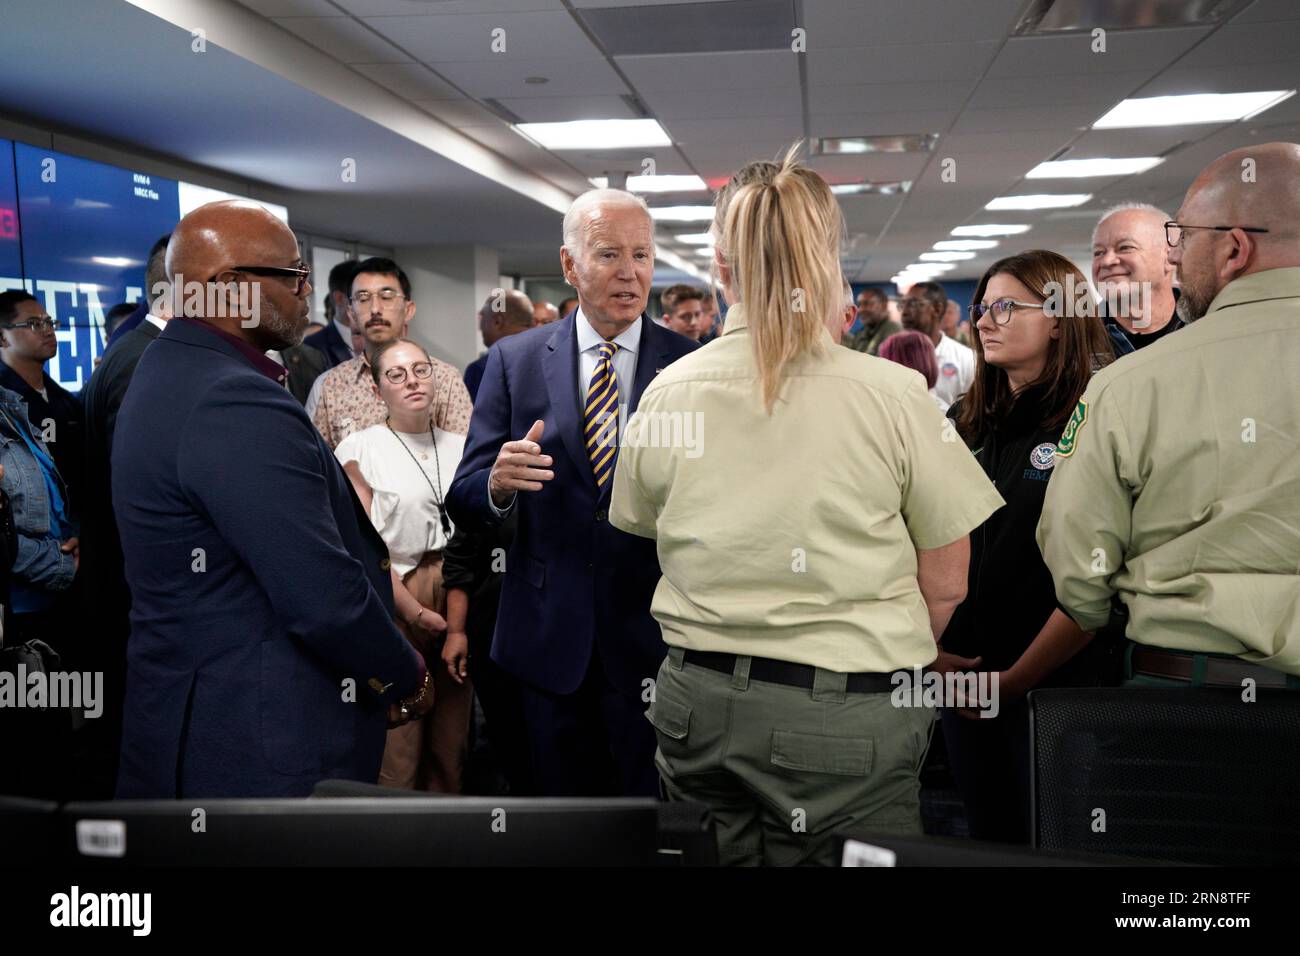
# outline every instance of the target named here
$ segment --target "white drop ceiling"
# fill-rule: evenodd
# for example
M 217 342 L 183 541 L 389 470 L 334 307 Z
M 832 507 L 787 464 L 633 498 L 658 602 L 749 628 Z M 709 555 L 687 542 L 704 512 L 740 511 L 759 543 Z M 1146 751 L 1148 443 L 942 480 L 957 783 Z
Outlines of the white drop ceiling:
M 1300 141 L 1300 96 L 1242 123 L 1092 132 L 1090 125 L 1124 97 L 1300 87 L 1300 0 L 1240 2 L 1228 21 L 1206 25 L 1107 31 L 1105 52 L 1094 52 L 1092 35 L 1012 36 L 1029 0 L 440 0 L 237 0 L 268 34 L 289 35 L 345 66 L 358 85 L 378 84 L 412 107 L 469 137 L 515 166 L 573 195 L 594 175 L 641 172 L 645 158 L 661 173 L 693 173 L 715 183 L 752 159 L 775 157 L 797 138 L 930 133 L 939 137 L 933 152 L 815 157 L 810 161 L 831 182 L 911 180 L 914 187 L 904 196 L 842 196 L 849 236 L 843 259 L 854 281 L 884 281 L 961 224 L 997 221 L 1027 222 L 1032 230 L 965 261 L 944 278 L 972 278 L 999 255 L 1038 245 L 1085 260 L 1092 221 L 1102 208 L 1131 198 L 1175 209 L 1195 172 L 1216 155 L 1239 146 L 1276 139 Z M 514 133 L 509 122 L 641 117 L 657 118 L 674 142 L 670 148 L 616 152 L 543 150 Z M 404 244 L 420 231 L 413 210 L 453 213 L 428 241 L 452 241 L 459 224 L 469 241 L 483 241 L 483 223 L 471 224 L 465 190 L 454 183 L 397 174 L 395 187 L 371 197 L 371 212 Z M 519 194 L 491 206 L 504 271 L 555 273 L 558 214 Z M 173 137 L 152 148 L 220 167 L 223 155 L 236 157 L 241 175 L 256 178 L 260 150 L 268 186 L 295 188 L 272 173 L 271 159 L 295 148 L 302 131 L 279 121 L 254 142 L 223 150 Z M 1168 161 L 1141 175 L 1025 182 L 1025 173 L 1048 158 L 1166 155 Z M 983 206 L 997 196 L 1031 192 L 1090 192 L 1094 199 L 1079 209 L 991 214 Z M 307 205 L 314 228 L 331 231 L 328 197 Z M 790 29 L 805 30 L 806 54 L 789 50 Z M 197 12 L 236 0 L 177 0 Z M 692 228 L 659 230 L 664 248 L 685 253 L 671 235 Z M 271 104 L 247 102 L 247 117 L 273 116 Z M 709 200 L 681 195 L 652 197 L 654 204 Z M 956 181 L 941 179 L 945 159 L 955 160 Z M 416 156 L 391 145 L 404 164 Z M 383 115 L 359 117 L 383 126 Z

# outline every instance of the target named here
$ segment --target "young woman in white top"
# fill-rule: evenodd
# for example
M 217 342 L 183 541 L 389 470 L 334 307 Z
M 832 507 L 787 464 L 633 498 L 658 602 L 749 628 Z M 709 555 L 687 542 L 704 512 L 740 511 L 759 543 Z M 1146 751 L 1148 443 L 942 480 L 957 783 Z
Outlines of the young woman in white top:
M 383 785 L 451 793 L 460 791 L 471 709 L 472 687 L 452 681 L 440 659 L 440 645 L 445 636 L 445 594 L 442 584 L 442 551 L 454 530 L 444 508 L 444 497 L 463 454 L 464 436 L 436 429 L 431 422 L 433 367 L 427 351 L 409 339 L 397 339 L 380 347 L 370 361 L 375 391 L 390 411 L 385 422 L 348 435 L 335 450 L 372 522 L 389 547 L 398 627 L 424 656 L 434 680 L 434 705 L 423 718 L 389 731 L 379 782 Z

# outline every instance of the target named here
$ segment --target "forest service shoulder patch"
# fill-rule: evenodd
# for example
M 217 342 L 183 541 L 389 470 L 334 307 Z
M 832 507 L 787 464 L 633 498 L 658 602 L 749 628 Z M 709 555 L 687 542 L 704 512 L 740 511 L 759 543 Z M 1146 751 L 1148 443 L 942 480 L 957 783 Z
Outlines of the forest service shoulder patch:
M 1081 399 L 1066 424 L 1060 440 L 1057 444 L 1056 458 L 1068 458 L 1074 453 L 1079 432 L 1087 420 L 1087 403 Z

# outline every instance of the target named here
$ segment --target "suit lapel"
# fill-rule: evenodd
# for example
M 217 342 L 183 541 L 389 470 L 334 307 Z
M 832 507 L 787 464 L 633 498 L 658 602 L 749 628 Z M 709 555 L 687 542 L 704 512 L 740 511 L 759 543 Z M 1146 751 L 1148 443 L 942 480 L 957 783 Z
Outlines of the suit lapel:
M 659 330 L 648 316 L 642 315 L 642 327 L 632 392 L 629 398 L 627 411 L 629 418 L 637 408 L 644 390 L 657 374 L 670 363 L 670 354 L 661 336 L 653 334 Z
M 543 370 L 556 427 L 566 449 L 580 474 L 584 475 L 590 489 L 595 490 L 595 480 L 590 461 L 585 452 L 581 418 L 579 414 L 578 383 L 578 356 L 574 314 L 557 324 L 556 330 L 547 341 L 546 351 L 542 358 Z

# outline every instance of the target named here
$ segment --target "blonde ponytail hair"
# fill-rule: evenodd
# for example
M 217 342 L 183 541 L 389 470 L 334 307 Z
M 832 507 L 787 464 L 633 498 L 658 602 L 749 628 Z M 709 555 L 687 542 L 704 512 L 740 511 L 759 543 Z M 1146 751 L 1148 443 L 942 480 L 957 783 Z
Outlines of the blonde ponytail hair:
M 817 173 L 796 161 L 797 143 L 780 164 L 763 163 L 756 176 L 747 166 L 719 193 L 716 224 L 718 248 L 732 275 L 732 291 L 743 304 L 765 409 L 770 416 L 791 363 L 807 355 L 822 353 L 827 320 L 842 313 L 843 276 L 838 258 L 844 228 L 842 216 L 830 188 Z

